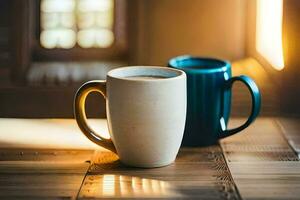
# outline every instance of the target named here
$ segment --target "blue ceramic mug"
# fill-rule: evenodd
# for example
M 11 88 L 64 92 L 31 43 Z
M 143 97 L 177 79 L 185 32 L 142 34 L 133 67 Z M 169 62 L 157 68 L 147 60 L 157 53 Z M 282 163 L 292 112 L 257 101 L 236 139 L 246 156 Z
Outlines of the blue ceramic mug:
M 231 66 L 229 62 L 216 59 L 187 56 L 180 56 L 171 59 L 168 64 L 170 67 L 183 70 L 187 75 L 187 111 L 185 131 L 182 144 L 184 146 L 202 146 L 211 145 L 217 143 L 218 139 L 232 135 L 241 131 L 249 126 L 259 114 L 261 103 L 261 96 L 258 87 L 252 79 L 244 75 L 240 76 L 232 77 L 231 72 Z M 252 101 L 252 108 L 250 116 L 244 124 L 239 127 L 232 129 L 227 129 L 227 123 L 229 118 L 231 105 L 231 88 L 234 82 L 239 81 L 246 85 L 251 95 Z

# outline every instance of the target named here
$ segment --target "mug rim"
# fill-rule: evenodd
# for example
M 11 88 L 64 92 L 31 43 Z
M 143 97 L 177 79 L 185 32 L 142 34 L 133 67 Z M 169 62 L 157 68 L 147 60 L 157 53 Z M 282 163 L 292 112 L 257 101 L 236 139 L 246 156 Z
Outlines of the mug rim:
M 125 81 L 138 82 L 151 82 L 170 81 L 178 79 L 180 79 L 186 76 L 184 71 L 182 70 L 168 67 L 156 66 L 140 66 L 136 65 L 138 66 L 127 66 L 116 68 L 111 70 L 107 73 L 107 77 L 114 79 Z M 124 72 L 128 72 L 134 70 L 142 70 L 146 71 L 144 70 L 157 71 L 163 71 L 173 75 L 168 76 L 164 76 L 167 73 L 163 74 L 154 75 L 150 73 L 148 74 L 139 73 L 135 75 L 130 75 L 133 76 L 163 76 L 163 77 L 164 78 L 146 79 L 129 79 L 130 76 L 126 75 L 124 75 Z
M 168 66 L 173 68 L 182 70 L 190 72 L 193 72 L 198 73 L 196 72 L 205 73 L 224 72 L 231 68 L 231 65 L 229 61 L 215 58 L 207 57 L 203 57 L 188 55 L 183 55 L 175 57 L 174 57 L 169 60 L 168 65 Z M 220 66 L 205 67 L 193 68 L 188 68 L 188 66 L 181 66 L 184 64 L 182 63 L 188 60 L 202 62 L 212 62 L 219 63 Z

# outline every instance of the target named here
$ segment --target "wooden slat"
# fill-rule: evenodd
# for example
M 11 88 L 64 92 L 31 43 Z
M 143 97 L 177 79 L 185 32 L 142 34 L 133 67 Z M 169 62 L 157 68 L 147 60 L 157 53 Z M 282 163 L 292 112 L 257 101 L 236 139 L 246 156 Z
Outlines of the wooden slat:
M 269 118 L 260 118 L 255 123 L 240 134 L 228 138 L 221 141 L 221 143 L 227 163 L 234 181 L 242 198 L 245 199 L 298 199 L 300 195 L 300 164 L 298 156 L 295 153 L 290 147 L 275 119 Z M 241 119 L 232 121 L 233 126 L 236 126 L 244 121 Z
M 60 149 L 15 149 L 7 148 L 5 149 L 1 148 L 0 151 L 0 161 L 37 161 L 58 162 L 67 162 L 78 163 L 78 162 L 82 163 L 88 161 L 90 161 L 94 151 L 92 150 Z
M 0 162 L 0 199 L 15 199 L 19 197 L 30 199 L 34 197 L 41 199 L 45 197 L 74 199 L 75 198 L 80 187 L 85 174 L 88 167 L 90 163 L 82 163 L 78 164 L 70 163 L 57 163 L 22 161 L 17 161 L 13 162 Z
M 48 162 L 28 161 L 1 161 L 0 164 L 1 174 L 50 174 L 54 173 L 59 174 L 82 174 L 86 172 L 86 168 L 89 163 L 87 162 L 80 163 L 66 162 Z
M 277 121 L 277 122 L 287 139 L 289 143 L 294 150 L 299 156 L 300 154 L 300 118 L 279 118 Z
M 299 193 L 300 189 L 300 163 L 291 161 L 279 162 L 274 161 L 272 162 L 257 162 L 241 163 L 233 162 L 228 165 L 230 169 L 235 182 L 241 195 L 245 199 L 298 199 L 300 195 Z
M 125 166 L 120 162 L 115 154 L 107 152 L 104 153 L 100 151 L 96 152 L 94 158 L 94 162 L 90 168 L 79 194 L 79 199 L 98 198 L 112 198 L 116 199 L 125 198 L 171 198 L 189 198 L 222 199 L 230 197 L 235 200 L 239 198 L 219 146 L 205 148 L 182 148 L 177 158 L 175 163 L 165 167 L 149 169 L 133 168 Z
M 93 154 L 93 150 L 79 150 L 47 149 L 15 149 L 7 148 L 5 149 L 0 149 L 0 199 L 62 199 L 75 199 L 89 166 Z
M 259 118 L 251 125 L 246 129 L 240 133 L 231 137 L 225 139 L 221 141 L 223 151 L 227 157 L 229 153 L 233 152 L 237 153 L 244 152 L 250 153 L 248 152 L 285 152 L 292 153 L 293 151 L 288 144 L 275 120 L 271 118 Z M 229 128 L 239 126 L 245 122 L 246 118 L 236 118 L 231 120 L 229 124 Z

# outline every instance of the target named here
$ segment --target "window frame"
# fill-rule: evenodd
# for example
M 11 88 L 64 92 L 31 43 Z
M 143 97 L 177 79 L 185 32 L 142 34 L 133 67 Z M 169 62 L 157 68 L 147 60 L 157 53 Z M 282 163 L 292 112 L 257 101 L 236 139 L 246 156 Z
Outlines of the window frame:
M 40 41 L 40 35 L 41 31 L 40 22 L 40 6 L 41 0 L 37 0 L 35 6 L 34 19 L 35 19 L 32 25 L 35 32 L 32 42 L 32 57 L 34 61 L 74 61 L 95 60 L 93 61 L 102 60 L 122 60 L 126 59 L 127 55 L 127 20 L 127 6 L 126 0 L 114 0 L 114 18 L 113 31 L 115 38 L 113 43 L 110 47 L 104 48 L 83 48 L 76 44 L 74 48 L 68 49 L 57 48 L 51 49 L 47 49 L 41 46 Z

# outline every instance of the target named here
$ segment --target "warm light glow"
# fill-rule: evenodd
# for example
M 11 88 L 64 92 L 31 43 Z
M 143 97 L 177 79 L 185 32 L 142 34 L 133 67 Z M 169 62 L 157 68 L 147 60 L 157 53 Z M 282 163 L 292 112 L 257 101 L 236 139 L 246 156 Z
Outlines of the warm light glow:
M 282 43 L 282 20 L 283 0 L 257 0 L 257 8 L 256 31 L 256 49 L 275 69 L 280 70 L 284 68 L 283 50 Z
M 102 186 L 103 184 L 102 190 L 102 194 L 105 196 L 111 196 L 115 195 L 115 175 L 104 175 L 103 180 Z
M 143 178 L 142 181 L 142 191 L 146 194 L 151 194 L 152 192 L 152 180 Z
M 75 8 L 75 0 L 44 0 L 42 1 L 41 2 L 41 11 L 44 12 L 72 12 Z
M 0 143 L 2 148 L 34 148 L 57 149 L 98 149 L 102 151 L 108 151 L 90 141 L 80 130 L 74 119 L 39 119 L 35 120 L 31 119 L 6 119 L 2 118 L 0 122 L 0 130 L 6 130 L 1 132 L 0 137 Z M 106 138 L 109 138 L 109 134 L 106 119 L 88 119 L 88 123 L 95 132 Z
M 113 6 L 113 1 L 111 0 L 78 0 L 78 10 L 81 12 L 101 11 L 106 11 L 112 8 Z
M 46 30 L 41 32 L 40 40 L 41 40 L 42 45 L 46 48 L 51 49 L 56 47 L 68 49 L 74 47 L 76 43 L 76 33 L 71 29 L 59 29 L 55 30 Z
M 112 45 L 114 41 L 113 25 L 114 17 L 114 0 L 41 0 L 41 29 L 40 42 L 43 47 L 49 49 L 58 48 L 71 49 L 77 44 L 82 48 L 106 48 Z
M 101 196 L 105 197 L 122 195 L 122 197 L 133 197 L 131 196 L 140 197 L 152 197 L 165 195 L 169 195 L 173 193 L 173 191 L 168 182 L 152 179 L 151 179 L 121 175 L 117 175 L 105 174 L 100 185 L 101 191 L 100 190 Z
M 152 199 L 157 197 L 162 198 L 168 198 L 172 197 L 176 199 L 177 198 L 182 198 L 182 195 L 176 191 L 175 187 L 168 182 L 160 180 L 146 178 L 119 174 L 122 171 L 119 171 L 115 174 L 108 174 L 88 175 L 86 179 L 88 180 L 82 187 L 81 191 L 81 195 L 88 199 L 93 198 L 93 199 L 108 198 L 121 199 L 119 198 L 134 199 L 143 199 L 150 198 Z
M 129 184 L 127 183 L 130 181 L 130 177 L 125 176 L 121 175 L 120 176 L 120 180 L 119 178 L 120 184 L 120 195 L 125 196 L 129 196 L 132 192 L 132 186 Z
M 151 185 L 153 193 L 158 194 L 162 194 L 163 189 L 162 191 L 162 185 L 164 185 L 164 183 L 162 184 L 160 183 L 164 181 L 155 180 L 150 181 L 153 183 Z M 163 186 L 164 188 L 166 187 L 164 186 Z
M 112 31 L 105 29 L 98 29 L 100 30 L 94 29 L 86 29 L 78 32 L 77 43 L 78 41 L 79 46 L 80 46 L 84 48 L 99 47 L 104 48 L 108 47 L 112 44 L 114 40 L 114 36 Z

